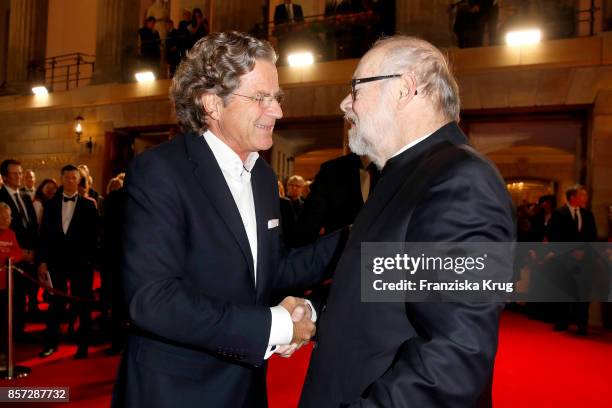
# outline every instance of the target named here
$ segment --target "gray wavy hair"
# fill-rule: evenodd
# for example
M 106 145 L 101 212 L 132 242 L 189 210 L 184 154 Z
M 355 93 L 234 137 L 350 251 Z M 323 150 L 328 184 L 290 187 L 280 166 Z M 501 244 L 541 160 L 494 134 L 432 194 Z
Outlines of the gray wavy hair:
M 173 78 L 170 90 L 170 99 L 174 106 L 178 124 L 183 132 L 196 132 L 201 133 L 207 130 L 206 113 L 201 101 L 201 96 L 207 93 L 215 94 L 223 99 L 223 103 L 227 104 L 227 97 L 240 86 L 240 77 L 253 70 L 256 60 L 264 59 L 275 64 L 277 55 L 269 42 L 255 38 L 245 33 L 234 31 L 212 33 L 201 39 L 192 47 L 187 56 L 180 64 Z

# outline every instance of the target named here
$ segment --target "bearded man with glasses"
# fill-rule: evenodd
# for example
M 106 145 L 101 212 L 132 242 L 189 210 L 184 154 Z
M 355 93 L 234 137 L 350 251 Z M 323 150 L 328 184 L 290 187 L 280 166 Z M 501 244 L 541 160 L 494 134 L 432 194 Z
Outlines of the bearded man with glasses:
M 328 297 L 319 318 L 317 345 L 313 352 L 299 407 L 305 408 L 370 407 L 469 407 L 490 405 L 490 387 L 497 344 L 499 317 L 503 305 L 493 302 L 472 303 L 467 301 L 426 303 L 393 300 L 365 302 L 361 296 L 367 289 L 361 280 L 370 275 L 360 275 L 362 263 L 368 265 L 369 258 L 363 259 L 362 243 L 415 243 L 512 242 L 516 235 L 512 204 L 504 182 L 493 165 L 471 147 L 457 124 L 460 112 L 459 91 L 446 59 L 438 49 L 426 41 L 411 37 L 396 36 L 379 41 L 359 62 L 351 84 L 351 92 L 340 105 L 349 124 L 349 147 L 355 154 L 368 156 L 381 171 L 379 179 L 353 224 L 348 242 L 336 268 Z M 511 254 L 507 253 L 500 262 L 511 277 Z

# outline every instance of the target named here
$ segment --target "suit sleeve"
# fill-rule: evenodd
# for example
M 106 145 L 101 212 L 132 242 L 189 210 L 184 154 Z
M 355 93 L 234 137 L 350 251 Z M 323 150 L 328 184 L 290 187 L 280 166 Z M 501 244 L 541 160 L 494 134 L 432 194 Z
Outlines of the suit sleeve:
M 97 252 L 99 247 L 100 229 L 100 219 L 98 211 L 94 203 L 87 199 L 87 217 L 88 221 L 86 225 L 86 230 L 88 242 L 87 248 L 90 251 L 88 255 L 88 262 L 94 263 L 97 259 Z
M 281 5 L 280 5 L 275 8 L 274 20 L 273 18 L 273 20 L 275 25 L 277 25 L 281 23 L 282 15 L 282 10 L 280 9 Z
M 270 310 L 266 307 L 238 304 L 206 296 L 194 290 L 184 279 L 189 243 L 186 236 L 187 221 L 175 184 L 176 170 L 158 156 L 150 155 L 146 152 L 134 160 L 126 178 L 126 207 L 123 240 L 124 251 L 123 277 L 130 316 L 137 327 L 156 336 L 184 346 L 216 353 L 225 358 L 257 366 L 262 364 L 269 336 L 271 324 Z
M 498 324 L 502 305 L 497 303 L 406 303 L 406 315 L 411 324 L 416 328 L 418 335 L 405 342 L 399 349 L 393 366 L 373 384 L 368 395 L 351 406 L 364 407 L 472 407 L 491 379 L 497 344 Z M 419 242 L 510 242 L 515 240 L 515 231 L 512 208 L 503 184 L 495 171 L 487 166 L 468 163 L 445 173 L 434 182 L 414 212 L 406 241 Z
M 341 253 L 348 236 L 348 229 L 343 229 L 320 238 L 310 245 L 305 246 L 288 250 L 281 249 L 281 253 L 278 277 L 275 283 L 275 292 L 280 293 L 292 293 L 297 290 L 310 288 L 320 283 L 331 276 L 330 265 L 335 265 Z

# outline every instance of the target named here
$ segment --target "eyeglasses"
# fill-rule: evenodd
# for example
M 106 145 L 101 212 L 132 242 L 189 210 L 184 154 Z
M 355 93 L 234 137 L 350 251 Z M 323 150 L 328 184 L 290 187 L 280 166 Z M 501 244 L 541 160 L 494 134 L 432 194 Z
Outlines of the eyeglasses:
M 355 78 L 351 80 L 351 95 L 353 103 L 356 99 L 357 94 L 355 89 L 356 85 L 363 83 L 371 82 L 386 79 L 396 78 L 402 76 L 402 74 L 394 74 L 388 75 L 369 77 L 361 78 Z M 414 95 L 418 95 L 416 89 Z
M 270 107 L 273 101 L 276 101 L 280 106 L 285 96 L 281 93 L 274 95 L 265 94 L 261 94 L 254 96 L 249 96 L 236 93 L 231 93 L 231 95 L 234 95 L 249 99 L 259 104 L 261 108 L 266 108 Z

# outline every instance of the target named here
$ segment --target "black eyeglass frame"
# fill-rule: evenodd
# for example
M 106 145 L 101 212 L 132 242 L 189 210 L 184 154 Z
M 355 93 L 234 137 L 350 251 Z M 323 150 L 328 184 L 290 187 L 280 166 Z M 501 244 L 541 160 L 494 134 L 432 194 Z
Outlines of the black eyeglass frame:
M 359 84 L 364 83 L 387 79 L 400 77 L 404 74 L 392 74 L 390 75 L 386 75 L 369 77 L 361 78 L 353 78 L 351 81 L 351 93 L 352 101 L 354 102 L 356 98 L 356 93 L 355 86 Z M 415 96 L 419 93 L 415 88 Z
M 239 96 L 245 98 L 247 98 L 253 101 L 258 103 L 259 105 L 263 107 L 269 107 L 272 102 L 272 100 L 276 100 L 276 102 L 281 106 L 284 99 L 284 95 L 283 93 L 279 93 L 275 95 L 265 95 L 251 96 L 235 93 L 229 93 L 232 95 Z M 272 98 L 267 106 L 261 104 L 267 99 L 265 98 Z

